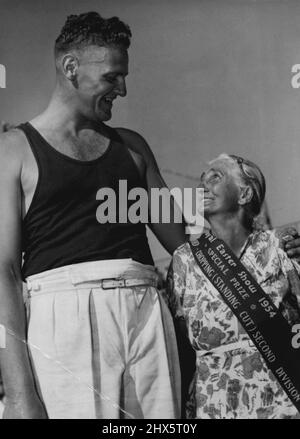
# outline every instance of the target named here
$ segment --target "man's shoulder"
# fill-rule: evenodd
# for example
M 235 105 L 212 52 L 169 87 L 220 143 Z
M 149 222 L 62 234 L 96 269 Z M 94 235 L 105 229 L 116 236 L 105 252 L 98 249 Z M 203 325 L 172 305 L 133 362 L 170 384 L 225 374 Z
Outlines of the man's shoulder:
M 122 142 L 127 148 L 138 168 L 142 177 L 144 174 L 146 169 L 150 167 L 154 162 L 154 158 L 151 150 L 145 139 L 141 135 L 134 131 L 126 128 L 115 128 L 114 130 L 120 138 Z
M 27 140 L 24 134 L 20 129 L 15 128 L 0 134 L 0 151 L 2 164 L 6 162 L 9 165 L 16 164 L 20 164 L 23 160 L 25 148 Z
M 118 133 L 118 134 L 121 138 L 128 142 L 139 143 L 144 144 L 142 143 L 147 143 L 143 137 L 143 136 L 138 133 L 135 131 L 127 128 L 121 127 L 117 127 L 113 129 Z
M 125 145 L 134 153 L 140 155 L 147 163 L 153 155 L 150 148 L 144 137 L 135 131 L 127 128 L 118 128 L 115 128 L 115 130 L 122 140 Z
M 19 144 L 23 141 L 24 143 L 24 136 L 21 130 L 17 128 L 14 128 L 0 134 L 0 143 L 2 148 L 7 146 L 11 146 L 14 147 L 14 145 Z

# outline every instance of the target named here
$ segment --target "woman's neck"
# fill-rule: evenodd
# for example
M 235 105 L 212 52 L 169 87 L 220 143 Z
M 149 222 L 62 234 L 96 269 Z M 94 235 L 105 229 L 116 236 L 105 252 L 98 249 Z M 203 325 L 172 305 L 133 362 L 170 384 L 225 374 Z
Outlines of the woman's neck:
M 246 227 L 238 216 L 230 217 L 223 215 L 217 215 L 208 219 L 213 233 L 216 237 L 223 240 L 231 249 L 238 257 L 245 243 L 252 231 Z

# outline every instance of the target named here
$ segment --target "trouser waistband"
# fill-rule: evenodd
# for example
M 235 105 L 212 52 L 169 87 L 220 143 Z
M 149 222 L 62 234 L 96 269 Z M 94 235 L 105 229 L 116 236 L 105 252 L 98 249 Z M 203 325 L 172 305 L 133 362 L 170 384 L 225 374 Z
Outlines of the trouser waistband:
M 99 288 L 103 289 L 124 288 L 128 288 L 136 286 L 152 286 L 156 287 L 158 282 L 158 276 L 153 266 L 145 265 L 129 259 L 97 261 L 76 264 L 62 267 L 56 269 L 50 270 L 30 276 L 26 279 L 29 296 L 44 291 L 50 292 L 58 289 L 71 290 L 75 288 Z

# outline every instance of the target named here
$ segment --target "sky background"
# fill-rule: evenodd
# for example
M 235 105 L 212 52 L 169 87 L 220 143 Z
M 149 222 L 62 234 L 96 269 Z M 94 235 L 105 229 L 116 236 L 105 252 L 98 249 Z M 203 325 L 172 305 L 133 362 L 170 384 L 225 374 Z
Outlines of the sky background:
M 223 152 L 238 154 L 259 164 L 267 180 L 267 201 L 272 222 L 276 226 L 300 220 L 300 90 L 291 86 L 292 66 L 300 62 L 300 2 L 296 0 L 106 0 L 99 1 L 89 0 L 46 0 L 0 0 L 0 63 L 6 66 L 6 89 L 0 89 L 0 119 L 15 123 L 31 119 L 46 107 L 54 86 L 53 43 L 68 15 L 95 10 L 107 17 L 116 15 L 129 24 L 133 34 L 127 84 L 128 96 L 115 102 L 113 117 L 109 125 L 128 127 L 141 133 L 153 149 L 164 178 L 171 187 L 194 187 L 198 177 L 206 162 Z M 152 249 L 156 260 L 167 256 L 151 236 Z

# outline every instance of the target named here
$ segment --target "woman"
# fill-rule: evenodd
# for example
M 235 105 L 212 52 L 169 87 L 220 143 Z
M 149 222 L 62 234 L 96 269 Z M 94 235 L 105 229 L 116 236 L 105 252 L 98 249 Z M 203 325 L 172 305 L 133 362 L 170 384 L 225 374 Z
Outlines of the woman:
M 185 243 L 175 251 L 168 279 L 168 300 L 175 319 L 185 319 L 189 339 L 196 353 L 196 370 L 191 394 L 187 406 L 187 418 L 291 418 L 300 417 L 298 412 L 269 369 L 260 353 L 251 341 L 246 331 L 224 301 L 221 295 L 203 273 L 193 255 L 189 243 Z M 296 262 L 290 260 L 282 248 L 282 243 L 275 231 L 266 231 L 254 232 L 253 227 L 253 220 L 259 214 L 265 195 L 265 180 L 259 168 L 251 162 L 236 156 L 223 154 L 210 163 L 208 169 L 202 174 L 201 185 L 204 189 L 204 216 L 210 224 L 212 234 L 226 243 L 288 321 L 290 325 L 300 322 L 300 311 L 295 292 L 299 286 L 297 271 L 299 267 Z

